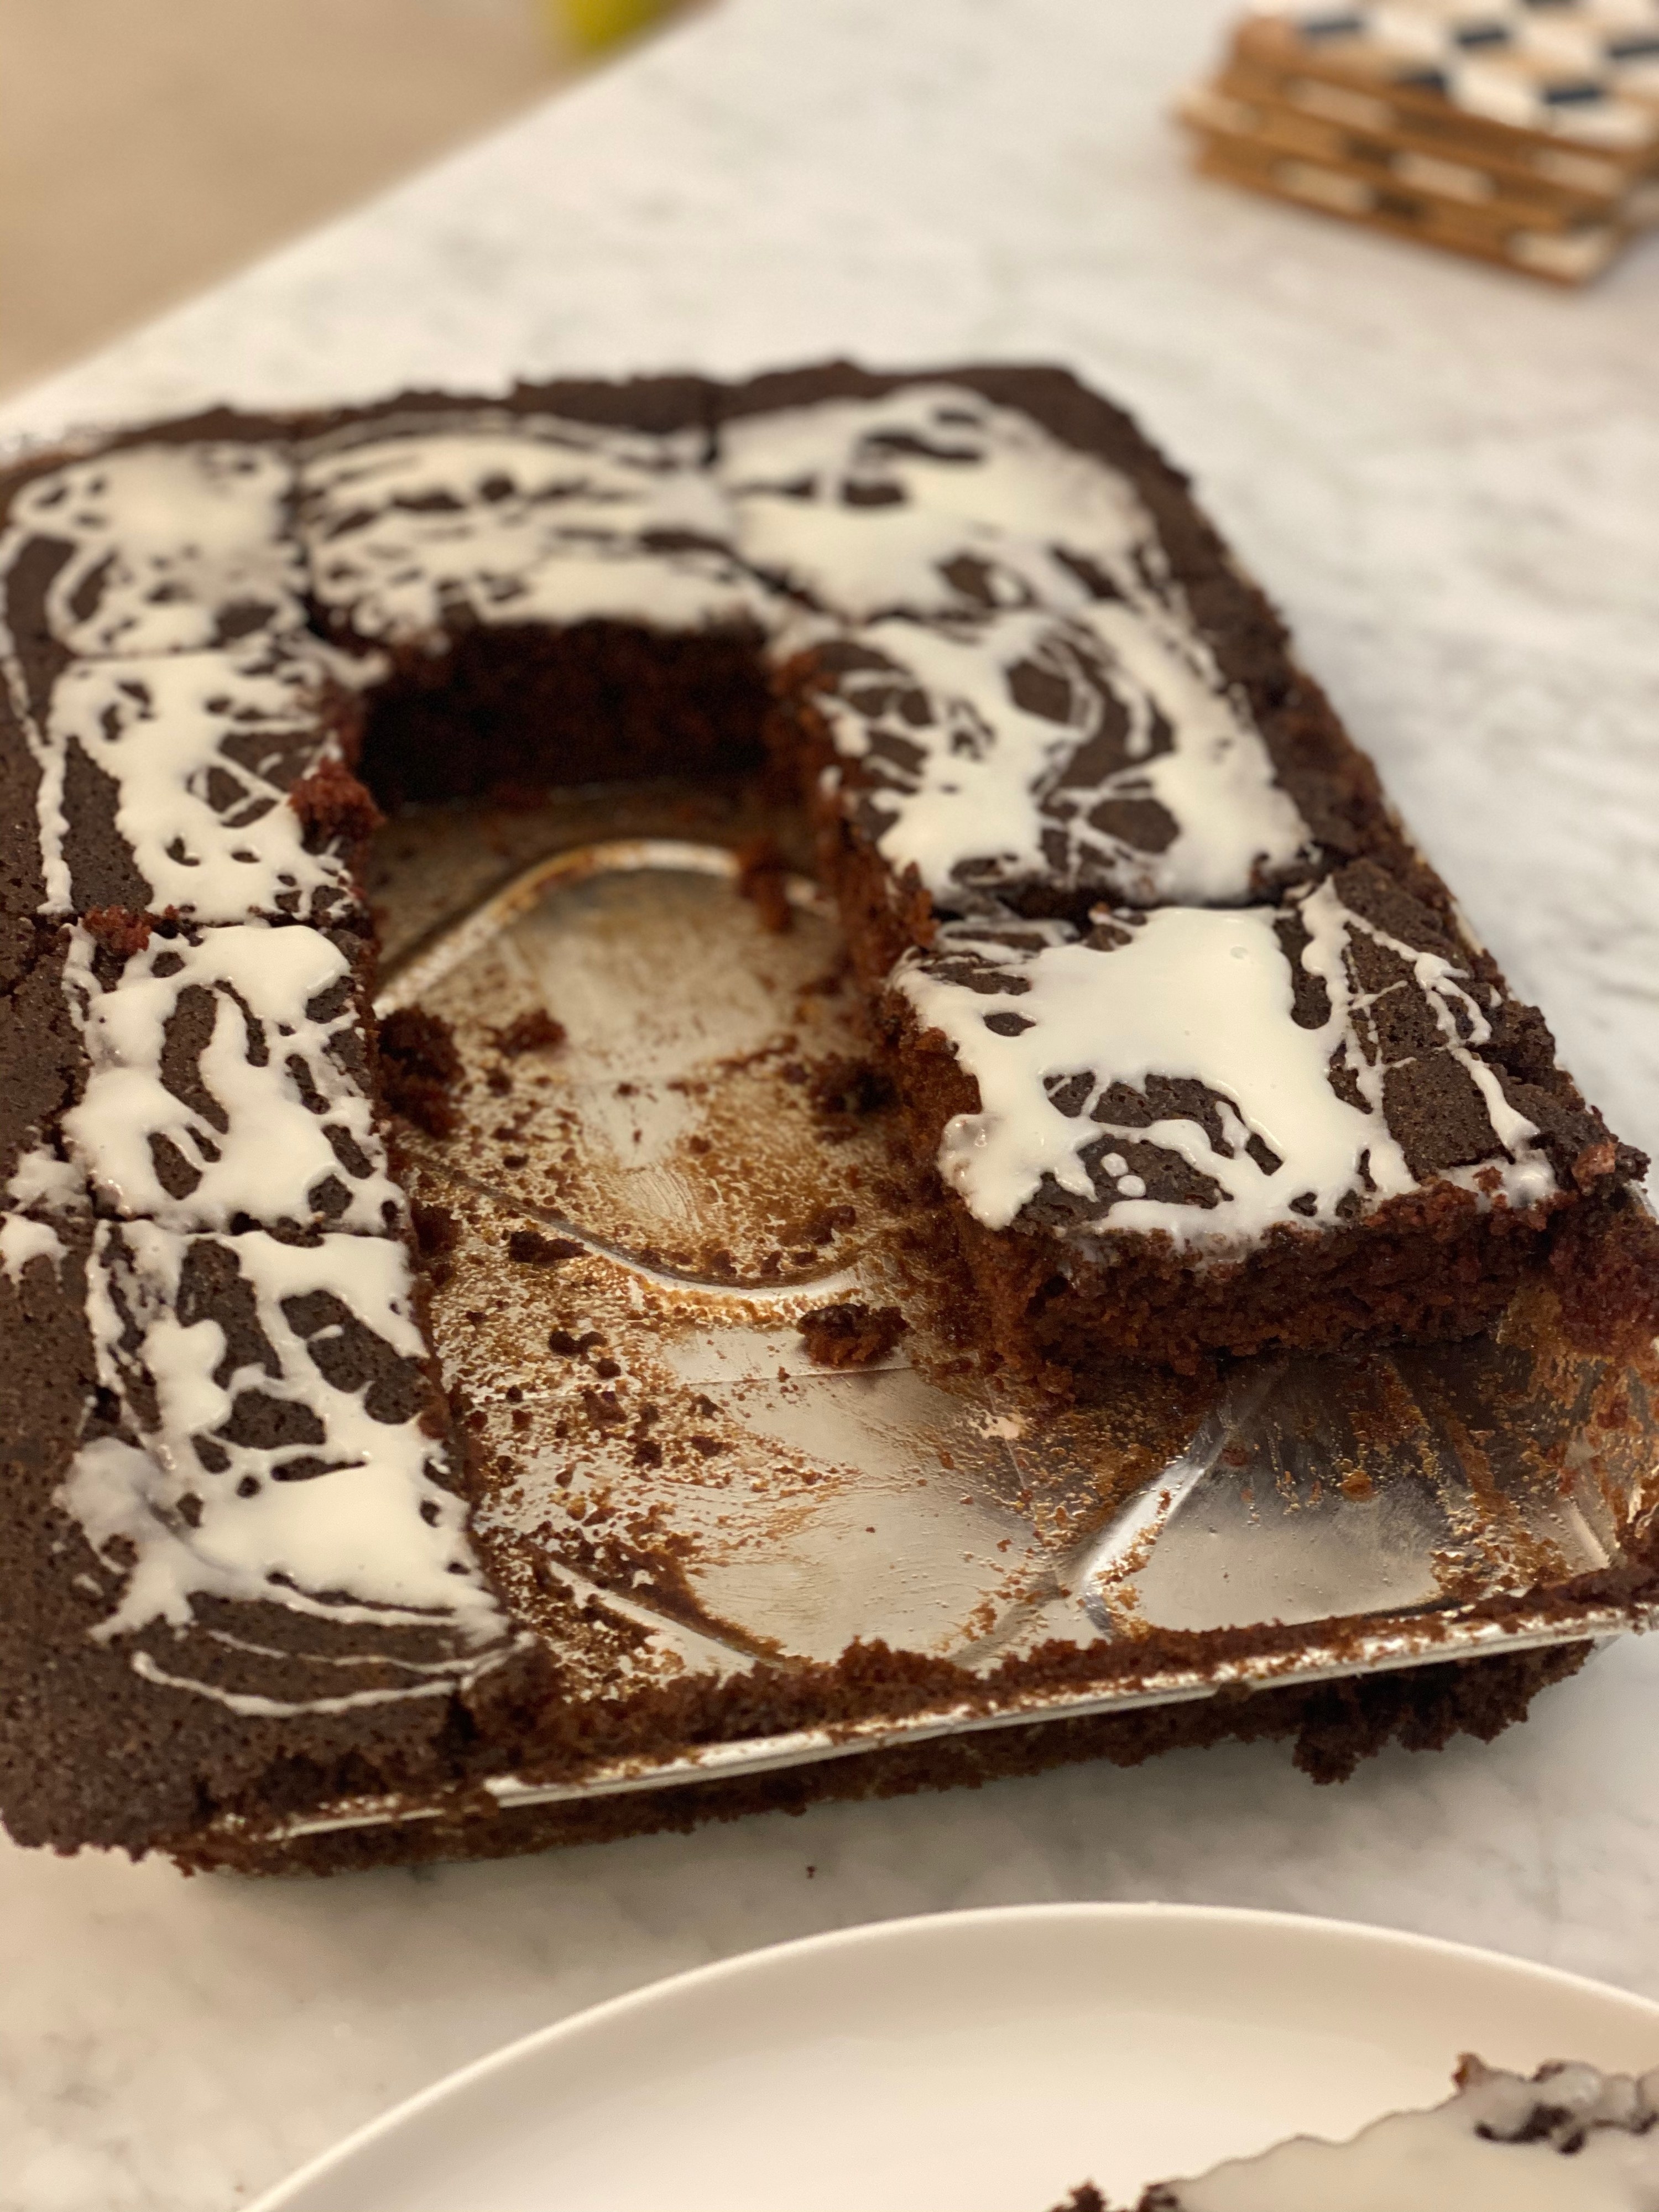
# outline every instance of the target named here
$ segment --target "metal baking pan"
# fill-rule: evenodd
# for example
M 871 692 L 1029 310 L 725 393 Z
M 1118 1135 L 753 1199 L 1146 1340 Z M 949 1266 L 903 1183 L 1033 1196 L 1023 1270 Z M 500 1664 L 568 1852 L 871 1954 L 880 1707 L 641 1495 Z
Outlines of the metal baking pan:
M 768 1771 L 947 1735 L 1604 1637 L 1648 1620 L 1643 1605 L 1612 1595 L 1656 1499 L 1655 1421 L 1643 1381 L 1573 1354 L 1522 1301 L 1494 1335 L 1455 1346 L 1349 1358 L 1247 1361 L 1208 1386 L 1127 1371 L 1114 1402 L 1056 1413 L 959 1373 L 922 1333 L 864 1370 L 815 1367 L 796 1326 L 806 1310 L 852 1297 L 887 1304 L 902 1282 L 904 1207 L 879 1126 L 852 1120 L 829 1131 L 813 1100 L 815 1071 L 860 1048 L 856 994 L 842 974 L 835 922 L 804 875 L 786 878 L 793 926 L 780 934 L 734 889 L 736 847 L 769 824 L 752 799 L 648 786 L 556 795 L 544 805 L 434 809 L 402 816 L 379 841 L 383 1008 L 417 1003 L 452 1022 L 469 1073 L 455 1135 L 409 1140 L 414 1195 L 450 1212 L 463 1232 L 434 1313 L 447 1377 L 462 1395 L 483 1470 L 476 1535 L 524 1623 L 553 1640 L 575 1696 L 607 1700 L 686 1672 L 728 1676 L 762 1660 L 834 1660 L 855 1638 L 952 1660 L 976 1678 L 1056 1638 L 1112 1654 L 1111 1679 L 963 1700 L 901 1717 L 878 1711 L 820 1729 L 684 1747 L 552 1779 L 502 1776 L 487 1786 L 498 1810 Z M 454 1808 L 362 1799 L 262 1831 L 270 1841 L 428 1818 Z M 567 1033 L 559 1048 L 512 1050 L 520 1017 L 547 1012 Z M 1156 1631 L 1241 1632 L 1173 1661 Z M 531 1231 L 562 1255 L 548 1265 L 513 1256 L 510 1238 Z

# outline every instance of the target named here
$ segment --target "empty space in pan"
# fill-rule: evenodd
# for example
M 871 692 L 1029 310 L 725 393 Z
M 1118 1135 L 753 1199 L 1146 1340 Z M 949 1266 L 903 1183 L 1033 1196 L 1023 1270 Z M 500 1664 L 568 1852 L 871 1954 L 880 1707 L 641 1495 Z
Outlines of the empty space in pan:
M 1115 1403 L 1055 1414 L 942 1369 L 941 1349 L 916 1328 L 872 1367 L 834 1371 L 812 1364 L 797 1324 L 815 1306 L 901 1299 L 904 1207 L 878 1118 L 824 1117 L 822 1076 L 866 1050 L 834 924 L 804 874 L 786 875 L 790 927 L 737 893 L 733 847 L 755 828 L 665 790 L 554 798 L 544 808 L 434 810 L 391 831 L 381 857 L 388 949 L 382 1005 L 416 1003 L 452 1024 L 466 1070 L 453 1136 L 410 1138 L 416 1197 L 453 1216 L 458 1239 L 434 1306 L 440 1351 L 478 1447 L 480 1539 L 526 1620 L 570 1649 L 585 1642 L 594 1691 L 689 1667 L 735 1668 L 759 1656 L 831 1659 L 856 1637 L 981 1664 L 1040 1640 L 1340 1620 L 1380 1626 L 1595 1571 L 1614 1559 L 1644 1453 L 1580 1441 L 1597 1376 L 1511 1328 L 1509 1341 L 1340 1359 L 1246 1362 L 1209 1395 L 1146 1372 L 1127 1375 Z

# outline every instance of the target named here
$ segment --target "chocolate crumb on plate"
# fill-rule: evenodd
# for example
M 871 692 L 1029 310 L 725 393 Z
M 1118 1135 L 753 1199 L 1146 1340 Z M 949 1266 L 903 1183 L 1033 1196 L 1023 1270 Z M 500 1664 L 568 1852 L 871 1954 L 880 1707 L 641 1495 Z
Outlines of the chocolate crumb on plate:
M 908 1327 L 902 1314 L 895 1307 L 873 1308 L 858 1300 L 815 1309 L 801 1316 L 798 1325 L 810 1358 L 817 1364 L 833 1368 L 862 1367 L 887 1357 Z
M 508 1257 L 515 1262 L 530 1266 L 546 1267 L 583 1255 L 586 1247 L 573 1239 L 549 1236 L 532 1227 L 512 1231 L 507 1240 Z
M 507 1057 L 517 1057 L 533 1051 L 556 1049 L 565 1042 L 568 1030 L 544 1008 L 535 1008 L 518 1016 L 512 1022 L 495 1032 L 495 1048 Z

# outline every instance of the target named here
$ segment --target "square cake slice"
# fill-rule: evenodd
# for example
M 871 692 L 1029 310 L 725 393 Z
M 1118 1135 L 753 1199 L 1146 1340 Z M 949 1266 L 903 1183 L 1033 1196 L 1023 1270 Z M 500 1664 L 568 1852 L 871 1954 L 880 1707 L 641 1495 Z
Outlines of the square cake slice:
M 101 928 L 77 923 L 64 932 L 64 988 L 81 1034 L 78 1097 L 61 1122 L 63 1152 L 85 1178 L 96 1211 L 185 1231 L 262 1228 L 290 1237 L 325 1230 L 397 1235 L 408 1217 L 405 1200 L 392 1176 L 373 1090 L 369 951 L 357 936 L 260 922 L 200 931 L 174 924 L 128 928 L 104 915 Z
M 1245 904 L 1321 870 L 1322 849 L 1293 793 L 1300 763 L 1280 774 L 1243 695 L 1224 679 L 1200 636 L 1155 608 L 1098 601 L 1062 616 L 1028 609 L 975 620 L 887 618 L 817 644 L 786 668 L 777 743 L 793 750 L 817 817 L 825 871 L 845 907 L 870 919 L 854 943 L 862 969 L 877 982 L 909 941 L 926 941 L 934 917 L 1006 910 L 1082 920 L 1100 899 L 1133 904 Z
M 356 934 L 258 922 L 204 931 L 103 909 L 84 924 L 0 923 L 0 1186 L 15 1208 L 63 1204 L 69 1191 L 103 1216 L 154 1220 L 179 1232 L 258 1228 L 301 1239 L 325 1230 L 400 1236 L 407 1222 L 407 1204 L 392 1175 L 373 1085 L 372 951 Z
M 0 1785 L 13 1838 L 69 1849 L 88 1842 L 143 1850 L 216 1817 L 381 1790 L 418 1793 L 510 1747 L 518 1699 L 546 1668 L 497 1606 L 467 1536 L 461 1455 L 428 1347 L 408 1251 L 394 1239 L 337 1236 L 293 1245 L 262 1233 L 185 1237 L 152 1224 L 98 1223 L 86 1215 L 0 1218 L 0 1456 L 7 1490 L 8 1540 L 0 1559 Z
M 202 651 L 234 645 L 258 635 L 300 634 L 306 629 L 305 579 L 300 547 L 289 527 L 294 472 L 285 447 L 276 441 L 161 435 L 26 470 L 14 479 L 0 520 L 0 629 L 23 679 L 26 704 L 38 706 L 66 659 Z
M 857 623 L 899 611 L 924 616 L 1033 605 L 1062 611 L 1103 595 L 1168 590 L 1173 580 L 1156 519 L 1131 474 L 1055 437 L 1028 412 L 949 376 L 899 381 L 848 374 L 839 392 L 831 374 L 792 390 L 788 378 L 763 379 L 729 405 L 720 428 L 718 468 L 733 504 L 738 550 L 763 574 L 808 603 Z
M 986 1333 L 1026 1358 L 1085 1375 L 1125 1356 L 1188 1368 L 1206 1355 L 1467 1334 L 1494 1317 L 1566 1222 L 1595 1208 L 1618 1210 L 1639 1159 L 1618 1146 L 1560 1069 L 1541 1018 L 1510 997 L 1493 964 L 1373 863 L 1358 862 L 1268 908 L 1100 909 L 1086 933 L 1061 923 L 952 923 L 896 968 L 887 1000 L 894 1057 L 915 1139 L 961 1203 L 948 1211 L 985 1311 Z
M 1246 705 L 1226 684 L 1199 637 L 1149 610 L 1098 601 L 1063 617 L 1024 611 L 976 622 L 924 623 L 891 617 L 825 644 L 808 657 L 814 697 L 829 730 L 834 790 L 859 830 L 896 875 L 913 870 L 937 909 L 1054 907 L 1079 914 L 1103 897 L 1133 904 L 1242 904 L 1313 866 L 1312 833 L 1275 769 Z
M 728 500 L 706 461 L 709 439 L 702 389 L 688 384 L 678 422 L 642 394 L 637 425 L 625 404 L 609 419 L 572 418 L 522 404 L 434 417 L 416 412 L 344 427 L 310 443 L 301 465 L 300 513 L 315 605 L 328 635 L 355 651 L 390 654 L 392 676 L 373 701 L 367 773 L 387 803 L 485 790 L 739 768 L 758 758 L 765 699 L 757 650 L 775 596 L 738 555 Z
M 314 641 L 265 636 L 223 650 L 71 659 L 59 667 L 37 711 L 0 711 L 0 903 L 7 911 L 66 917 L 106 907 L 208 923 L 238 923 L 251 915 L 367 923 L 354 875 L 376 813 L 349 771 L 357 754 L 361 713 L 356 694 L 338 678 L 348 664 Z

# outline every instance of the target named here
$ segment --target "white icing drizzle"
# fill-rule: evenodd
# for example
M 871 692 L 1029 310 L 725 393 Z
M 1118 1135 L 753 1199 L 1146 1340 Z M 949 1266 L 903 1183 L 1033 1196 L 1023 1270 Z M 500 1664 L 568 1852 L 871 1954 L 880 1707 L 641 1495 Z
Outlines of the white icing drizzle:
M 853 622 L 900 610 L 925 615 L 975 607 L 1038 605 L 1065 611 L 1097 595 L 1057 554 L 1063 550 L 1092 566 L 1113 589 L 1138 596 L 1163 588 L 1164 561 L 1155 526 L 1130 481 L 1098 458 L 1060 444 L 1028 416 L 958 386 L 916 383 L 879 398 L 830 400 L 735 420 L 721 428 L 718 470 L 734 505 L 738 551 L 753 564 Z
M 310 459 L 303 468 L 302 528 L 320 604 L 348 614 L 357 635 L 404 645 L 429 643 L 458 613 L 483 623 L 568 623 L 604 617 L 670 630 L 761 621 L 769 596 L 731 552 L 732 518 L 714 478 L 699 465 L 701 433 L 661 436 L 544 418 L 486 417 L 366 438 Z
M 301 820 L 286 799 L 290 784 L 328 758 L 339 759 L 340 745 L 323 719 L 337 655 L 294 641 L 231 651 L 76 661 L 55 682 L 44 733 L 31 739 L 40 771 L 38 802 L 47 914 L 72 912 L 75 900 L 64 851 L 64 781 L 69 749 L 77 745 L 116 786 L 115 825 L 151 890 L 150 908 L 208 922 L 238 921 L 252 912 L 314 915 L 355 902 L 351 880 L 338 854 L 307 851 Z
M 1490 1162 L 1443 1174 L 1485 1205 L 1498 1195 L 1522 1207 L 1549 1197 L 1556 1182 L 1533 1124 L 1508 1104 L 1493 1073 L 1470 1049 L 1490 1038 L 1490 1024 L 1467 978 L 1442 957 L 1401 944 L 1345 907 L 1329 882 L 1290 904 L 1310 933 L 1302 963 L 1327 984 L 1330 1014 L 1318 1029 L 1294 1021 L 1292 978 L 1271 909 L 1161 908 L 1123 920 L 1125 943 L 1098 950 L 1060 924 L 1021 927 L 1012 948 L 965 922 L 946 927 L 934 954 L 907 955 L 892 978 L 923 1029 L 940 1030 L 979 1088 L 981 1108 L 947 1123 L 938 1158 L 941 1174 L 987 1227 L 1006 1228 L 1051 1175 L 1062 1190 L 1088 1200 L 1097 1194 L 1082 1152 L 1104 1137 L 1170 1151 L 1220 1188 L 1212 1206 L 1148 1198 L 1119 1152 L 1101 1162 L 1116 1188 L 1089 1228 L 1164 1234 L 1203 1256 L 1237 1252 L 1276 1226 L 1333 1225 L 1345 1200 L 1367 1212 L 1417 1183 L 1382 1115 L 1384 1066 L 1346 951 L 1349 933 L 1361 933 L 1406 961 L 1438 1025 L 1443 1049 L 1470 1074 L 1486 1102 L 1499 1146 Z M 1141 1127 L 1091 1119 L 1091 1108 L 1115 1082 L 1141 1089 L 1152 1075 L 1195 1079 L 1220 1097 L 1224 1150 L 1194 1120 L 1173 1115 Z M 940 961 L 966 955 L 1002 980 L 989 994 L 939 972 Z M 1063 1113 L 1051 1093 L 1074 1075 L 1089 1079 L 1079 1112 Z M 1332 1084 L 1334 1064 L 1364 1101 L 1352 1104 Z M 987 1016 L 1025 1023 L 1015 1036 L 989 1030 Z M 1271 1169 L 1245 1147 L 1255 1139 L 1279 1159 Z
M 336 1323 L 304 1338 L 285 1305 L 322 1291 L 343 1302 L 356 1321 L 410 1362 L 423 1358 L 406 1252 L 393 1240 L 338 1236 L 295 1247 L 257 1231 L 214 1241 L 234 1258 L 270 1355 L 227 1374 L 227 1331 L 216 1319 L 181 1322 L 177 1307 L 186 1258 L 199 1241 L 144 1223 L 100 1225 L 89 1277 L 88 1310 L 101 1384 L 117 1393 L 133 1418 L 153 1389 L 154 1416 L 138 1443 L 112 1437 L 88 1442 L 76 1456 L 59 1495 L 94 1550 L 125 1581 L 119 1603 L 94 1634 L 102 1641 L 157 1621 L 187 1626 L 197 1595 L 275 1602 L 335 1623 L 449 1626 L 473 1647 L 498 1640 L 505 1626 L 468 1546 L 464 1502 L 436 1480 L 443 1450 L 416 1414 L 398 1422 L 374 1419 L 365 1390 L 337 1383 L 344 1336 Z M 226 1437 L 239 1395 L 253 1393 L 304 1412 L 297 1418 L 317 1441 L 259 1448 Z M 328 1470 L 284 1480 L 283 1468 L 322 1462 Z
M 73 1213 L 87 1210 L 87 1194 L 84 1181 L 77 1168 L 44 1145 L 38 1145 L 21 1156 L 4 1193 L 4 1207 L 20 1213 L 29 1211 Z
M 74 654 L 87 656 L 198 651 L 260 630 L 303 629 L 302 573 L 299 552 L 284 526 L 293 472 L 285 457 L 270 447 L 228 441 L 136 447 L 73 461 L 25 483 L 12 501 L 9 526 L 0 538 L 0 576 L 13 568 L 31 541 L 58 541 L 70 550 L 46 590 L 46 617 L 52 635 Z
M 0 1217 L 0 1267 L 15 1284 L 20 1279 L 23 1270 L 35 1258 L 46 1257 L 56 1268 L 68 1255 L 61 1237 L 51 1223 L 16 1215 Z
M 1200 641 L 1121 603 L 1099 603 L 1064 619 L 1026 611 L 975 623 L 931 626 L 891 617 L 851 634 L 853 645 L 880 656 L 884 668 L 848 671 L 818 697 L 840 755 L 866 763 L 882 829 L 876 845 L 896 872 L 912 865 L 935 900 L 960 906 L 964 886 L 991 892 L 1024 878 L 1091 884 L 1128 903 L 1238 902 L 1310 855 L 1311 837 L 1295 805 L 1274 780 L 1272 763 L 1243 702 L 1231 696 Z M 1091 817 L 1101 806 L 1152 801 L 1173 835 L 1161 850 L 1148 849 Z M 1079 750 L 1105 731 L 1123 763 L 1068 785 Z
M 279 1718 L 326 1716 L 438 1695 L 447 1696 L 465 1688 L 532 1640 L 526 1638 L 466 1666 L 452 1662 L 434 1671 L 434 1679 L 416 1683 L 295 1700 L 276 1699 L 259 1693 L 241 1692 L 165 1669 L 144 1650 L 135 1651 L 131 1656 L 131 1671 L 150 1683 L 206 1697 L 242 1717 Z M 358 1663 L 375 1663 L 375 1655 L 362 1655 Z
M 423 1677 L 450 1674 L 453 1671 L 453 1660 L 415 1660 L 390 1651 L 378 1650 L 317 1652 L 307 1651 L 306 1665 L 326 1668 L 349 1668 L 371 1666 L 379 1670 Z M 207 1639 L 218 1646 L 258 1658 L 288 1659 L 295 1655 L 271 1644 L 258 1643 L 217 1627 L 206 1630 Z
M 1344 2144 L 1296 2136 L 1252 2159 L 1225 2162 L 1199 2179 L 1167 2185 L 1159 2199 L 1173 2212 L 1659 2212 L 1659 2070 L 1634 2079 L 1576 2063 L 1541 2069 L 1533 2081 L 1474 2063 L 1466 2087 L 1436 2108 L 1384 2116 Z
M 404 1209 L 368 1097 L 341 1051 L 362 1024 L 348 957 L 330 937 L 305 927 L 252 923 L 201 932 L 198 940 L 153 934 L 146 949 L 126 958 L 112 987 L 98 981 L 95 939 L 78 924 L 71 932 L 65 968 L 66 996 L 79 1021 L 88 1066 L 82 1098 L 64 1118 L 68 1147 L 104 1206 L 129 1218 L 149 1218 L 177 1230 L 219 1230 L 243 1221 L 379 1232 L 401 1219 Z M 198 1079 L 188 1100 L 167 1088 L 162 1065 L 168 1030 L 187 992 L 210 998 L 210 1036 L 192 1067 Z M 176 1183 L 196 1180 L 177 1195 L 162 1182 L 156 1147 L 165 1147 Z

